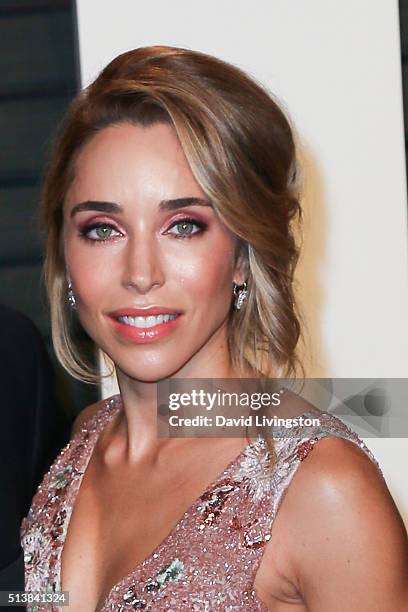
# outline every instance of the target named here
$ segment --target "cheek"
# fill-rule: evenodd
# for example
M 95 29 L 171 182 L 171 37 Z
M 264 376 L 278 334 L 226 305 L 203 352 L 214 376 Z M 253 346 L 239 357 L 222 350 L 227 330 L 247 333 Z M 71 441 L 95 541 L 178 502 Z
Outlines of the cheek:
M 75 291 L 76 298 L 85 307 L 88 305 L 95 304 L 95 300 L 106 292 L 107 287 L 112 280 L 112 272 L 107 260 L 102 256 L 102 253 L 94 253 L 94 250 L 101 250 L 98 245 L 91 247 L 87 246 L 86 249 L 77 240 L 74 245 L 67 241 L 65 248 L 65 260 Z
M 207 311 L 210 307 L 212 313 L 220 303 L 228 308 L 228 300 L 232 292 L 233 270 L 233 248 L 229 245 L 219 244 L 202 253 L 178 260 L 173 267 L 174 277 L 184 290 L 195 303 L 195 307 L 202 305 Z

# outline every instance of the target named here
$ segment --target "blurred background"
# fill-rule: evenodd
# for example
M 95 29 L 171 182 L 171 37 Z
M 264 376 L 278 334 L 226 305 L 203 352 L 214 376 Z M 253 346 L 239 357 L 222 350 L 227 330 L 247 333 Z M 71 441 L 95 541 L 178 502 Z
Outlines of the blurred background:
M 40 185 L 52 136 L 70 101 L 80 87 L 78 56 L 77 25 L 75 4 L 72 0 L 30 1 L 8 1 L 0 0 L 0 130 L 1 134 L 0 167 L 0 302 L 24 313 L 34 322 L 41 332 L 53 361 L 57 383 L 57 397 L 67 415 L 72 416 L 85 406 L 96 400 L 99 394 L 96 387 L 75 381 L 56 363 L 51 344 L 49 317 L 41 276 L 43 254 L 42 237 L 38 214 Z M 89 339 L 78 329 L 79 338 L 89 354 L 93 356 L 93 347 Z

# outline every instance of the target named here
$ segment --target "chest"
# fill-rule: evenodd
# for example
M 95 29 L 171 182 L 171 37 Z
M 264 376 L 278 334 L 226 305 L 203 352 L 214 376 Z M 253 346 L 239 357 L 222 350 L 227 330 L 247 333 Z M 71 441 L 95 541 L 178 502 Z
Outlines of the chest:
M 237 531 L 234 548 L 234 538 L 230 538 L 230 549 L 225 541 L 228 529 L 224 533 L 220 526 L 227 527 L 228 509 L 232 518 L 236 515 L 233 504 L 228 508 L 221 503 L 220 514 L 213 512 L 218 506 L 209 504 L 213 498 L 207 495 L 192 507 L 196 510 L 182 515 L 185 496 L 176 495 L 167 482 L 167 490 L 157 495 L 157 489 L 134 481 L 133 486 L 117 488 L 117 481 L 94 482 L 91 469 L 88 479 L 84 481 L 72 514 L 61 560 L 61 575 L 62 589 L 70 591 L 70 605 L 75 609 L 94 611 L 103 609 L 113 586 L 120 584 L 124 577 L 129 577 L 136 568 L 141 568 L 144 561 L 153 562 L 156 572 L 149 570 L 149 562 L 147 566 L 147 573 L 135 573 L 135 582 L 138 586 L 146 584 L 166 566 L 170 567 L 178 556 L 185 562 L 184 570 L 197 575 L 197 568 L 201 565 L 199 577 L 205 582 L 206 574 L 213 572 L 220 586 L 233 591 L 233 587 L 225 567 L 230 561 L 230 569 L 235 577 L 240 577 L 244 561 L 239 552 L 243 541 Z M 262 561 L 252 586 L 260 603 L 266 604 L 264 609 L 276 612 L 304 612 L 302 607 L 293 607 L 296 601 L 288 583 L 280 571 L 283 566 L 279 547 L 275 550 L 269 546 L 266 573 Z M 154 555 L 156 551 L 163 555 L 163 563 L 154 565 Z M 245 553 L 249 561 L 257 561 L 249 546 Z M 209 553 L 208 560 L 209 569 L 203 563 L 203 552 L 207 549 Z M 237 584 L 237 588 L 245 592 L 245 584 Z M 217 599 L 223 595 L 213 592 Z M 122 597 L 132 592 L 127 589 Z M 256 530 L 250 537 L 256 538 Z M 270 563 L 272 554 L 275 563 Z
M 151 560 L 156 550 L 163 545 L 184 516 L 183 512 L 196 494 L 197 484 L 193 486 L 165 477 L 159 479 L 136 473 L 118 473 L 102 475 L 94 464 L 90 464 L 79 489 L 67 528 L 66 536 L 61 556 L 61 588 L 70 592 L 70 600 L 74 605 L 73 609 L 90 610 L 99 610 L 114 585 L 129 576 L 147 560 Z
M 269 531 L 271 514 L 268 501 L 264 508 L 258 508 L 247 494 L 236 471 L 239 458 L 210 485 L 190 476 L 184 480 L 146 477 L 146 475 L 121 473 L 109 477 L 100 473 L 95 462 L 76 461 L 73 470 L 53 478 L 60 488 L 59 502 L 52 502 L 51 530 L 48 536 L 47 526 L 34 522 L 31 529 L 46 528 L 41 538 L 44 543 L 44 552 L 39 560 L 49 567 L 48 542 L 54 538 L 55 521 L 52 516 L 62 517 L 67 507 L 67 519 L 61 530 L 63 543 L 52 550 L 52 556 L 60 559 L 55 575 L 62 589 L 70 591 L 70 609 L 94 612 L 120 608 L 123 602 L 134 601 L 133 608 L 191 610 L 242 610 L 286 612 L 278 597 L 271 598 L 271 585 L 274 581 L 269 570 L 266 577 L 256 573 L 259 561 L 264 551 L 265 536 Z M 39 584 L 40 576 L 34 566 L 28 565 L 28 584 Z M 49 494 L 44 490 L 43 497 L 38 497 L 36 503 L 39 507 Z M 275 592 L 279 591 L 280 576 L 276 573 Z M 54 579 L 53 571 L 45 576 L 47 582 Z M 213 465 L 214 474 L 219 474 L 220 465 Z M 82 481 L 76 476 L 85 470 Z M 65 481 L 71 481 L 71 486 L 65 487 Z M 66 502 L 74 509 L 69 512 Z M 41 580 L 41 588 L 46 584 Z

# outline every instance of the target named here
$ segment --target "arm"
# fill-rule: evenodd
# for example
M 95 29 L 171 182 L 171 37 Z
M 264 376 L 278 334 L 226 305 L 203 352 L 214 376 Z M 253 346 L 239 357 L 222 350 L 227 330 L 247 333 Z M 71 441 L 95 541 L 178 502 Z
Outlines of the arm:
M 353 442 L 332 437 L 321 439 L 299 468 L 282 504 L 285 514 L 285 523 L 291 526 L 285 532 L 285 542 L 288 552 L 291 582 L 311 612 L 408 612 L 408 537 L 400 515 L 384 481 L 372 461 Z
M 346 609 L 350 612 L 408 612 L 408 545 L 407 534 L 397 509 L 383 479 L 370 459 L 354 443 L 340 439 L 324 439 L 316 447 L 305 464 L 303 477 L 308 480 L 308 488 L 304 488 L 299 504 L 303 511 L 298 513 L 297 533 L 300 545 L 294 558 L 294 566 L 297 570 L 299 586 L 307 604 L 312 612 L 338 611 Z

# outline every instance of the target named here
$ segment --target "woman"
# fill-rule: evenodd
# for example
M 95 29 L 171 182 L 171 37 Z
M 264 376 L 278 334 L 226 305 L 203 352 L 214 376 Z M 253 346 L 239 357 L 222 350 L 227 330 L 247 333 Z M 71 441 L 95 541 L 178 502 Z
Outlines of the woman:
M 360 439 L 336 418 L 304 404 L 297 412 L 320 413 L 323 426 L 312 437 L 292 436 L 278 440 L 227 438 L 159 438 L 157 432 L 156 387 L 165 378 L 260 378 L 296 374 L 299 366 L 295 352 L 301 328 L 294 296 L 293 273 L 298 255 L 294 223 L 301 216 L 295 181 L 296 158 L 292 132 L 287 119 L 268 93 L 236 68 L 204 54 L 165 46 L 135 49 L 114 59 L 71 105 L 48 170 L 43 195 L 47 241 L 46 276 L 51 305 L 54 343 L 59 360 L 72 374 L 90 382 L 98 380 L 70 342 L 68 302 L 84 328 L 115 366 L 121 394 L 85 409 L 75 424 L 73 438 L 44 478 L 21 529 L 26 562 L 26 590 L 69 591 L 70 609 L 84 611 L 131 610 L 289 610 L 321 612 L 377 610 L 399 612 L 408 609 L 408 556 L 406 532 L 375 459 Z

